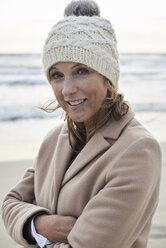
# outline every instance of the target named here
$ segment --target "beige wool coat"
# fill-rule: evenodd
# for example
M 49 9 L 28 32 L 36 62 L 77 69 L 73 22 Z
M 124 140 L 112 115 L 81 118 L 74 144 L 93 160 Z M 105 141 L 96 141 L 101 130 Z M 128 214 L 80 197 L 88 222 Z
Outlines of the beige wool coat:
M 45 211 L 49 214 L 71 215 L 78 219 L 68 237 L 69 244 L 53 244 L 46 246 L 49 248 L 67 248 L 71 247 L 76 248 L 144 248 L 146 247 L 153 214 L 156 208 L 158 201 L 161 167 L 161 154 L 159 146 L 157 142 L 151 135 L 134 117 L 134 113 L 130 110 L 120 121 L 110 121 L 94 135 L 68 168 L 67 169 L 72 152 L 68 140 L 67 126 L 66 123 L 60 125 L 50 132 L 42 143 L 34 168 L 28 169 L 22 181 L 17 184 L 6 197 L 2 209 L 2 213 L 5 225 L 9 233 L 14 240 L 25 247 L 39 247 L 36 245 L 29 245 L 23 236 L 22 232 L 24 224 L 31 216 L 40 211 Z

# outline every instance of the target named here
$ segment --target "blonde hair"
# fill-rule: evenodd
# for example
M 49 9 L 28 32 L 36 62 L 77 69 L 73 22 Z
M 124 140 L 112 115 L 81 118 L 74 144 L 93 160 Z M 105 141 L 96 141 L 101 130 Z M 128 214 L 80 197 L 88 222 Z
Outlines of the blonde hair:
M 118 92 L 117 88 L 108 80 L 106 78 L 107 90 L 107 95 L 100 109 L 93 117 L 92 125 L 91 126 L 87 134 L 84 123 L 81 123 L 75 122 L 69 117 L 67 113 L 63 112 L 65 113 L 64 120 L 67 120 L 69 138 L 69 142 L 74 152 L 79 153 L 84 146 L 90 139 L 95 133 L 100 128 L 105 125 L 108 120 L 112 119 L 117 121 L 121 119 L 128 111 L 129 106 L 128 105 L 124 98 L 123 94 Z M 60 108 L 60 106 L 56 101 L 56 99 L 52 99 L 46 106 L 47 107 L 41 107 L 39 108 L 43 110 L 50 113 L 53 112 L 59 108 Z M 76 146 L 75 148 L 71 140 L 71 136 L 73 136 L 76 142 Z M 101 113 L 102 110 L 104 113 L 104 115 L 102 115 L 102 118 L 99 118 L 99 112 Z M 51 106 L 56 103 L 55 107 L 51 107 Z

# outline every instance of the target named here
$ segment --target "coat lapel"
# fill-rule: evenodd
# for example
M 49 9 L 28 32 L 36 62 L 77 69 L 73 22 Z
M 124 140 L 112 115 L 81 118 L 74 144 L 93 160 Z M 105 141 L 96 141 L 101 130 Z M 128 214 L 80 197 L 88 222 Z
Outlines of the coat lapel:
M 53 197 L 54 201 L 52 203 L 52 209 L 54 213 L 54 210 L 56 214 L 57 205 L 57 201 L 59 193 L 59 192 L 64 175 L 72 154 L 72 150 L 69 144 L 68 136 L 68 132 L 67 131 L 66 126 L 65 126 L 60 134 L 58 138 L 58 142 L 57 143 L 56 148 L 52 162 L 55 169 L 55 173 L 54 175 L 55 177 L 53 189 Z
M 77 156 L 66 172 L 64 178 L 63 183 L 62 181 L 62 186 L 65 184 L 74 176 L 85 166 L 97 156 L 105 150 L 109 148 L 110 146 L 110 145 L 103 137 L 100 132 L 98 132 L 93 136 L 82 150 Z
M 123 130 L 129 122 L 133 119 L 134 115 L 134 114 L 130 108 L 129 109 L 128 113 L 124 116 L 123 115 L 122 119 L 117 121 L 113 120 L 108 121 L 108 123 L 103 127 L 93 136 L 82 150 L 75 159 L 66 172 L 63 179 L 62 186 L 65 184 L 73 177 L 84 167 L 90 163 L 93 159 L 101 153 L 105 151 L 112 146 L 114 142 L 118 139 Z
M 57 205 L 57 201 L 60 189 L 62 187 L 72 178 L 78 173 L 79 173 L 81 169 L 88 165 L 93 159 L 111 147 L 114 142 L 118 139 L 123 130 L 129 122 L 134 117 L 134 113 L 129 109 L 128 113 L 119 121 L 111 120 L 103 127 L 93 136 L 82 150 L 77 156 L 68 169 L 69 162 L 73 152 L 69 144 L 67 128 L 66 126 L 59 136 L 58 138 L 58 142 L 56 146 L 56 150 L 54 155 L 53 162 L 55 165 L 55 193 L 54 191 L 55 196 L 53 204 L 53 208 L 56 210 Z

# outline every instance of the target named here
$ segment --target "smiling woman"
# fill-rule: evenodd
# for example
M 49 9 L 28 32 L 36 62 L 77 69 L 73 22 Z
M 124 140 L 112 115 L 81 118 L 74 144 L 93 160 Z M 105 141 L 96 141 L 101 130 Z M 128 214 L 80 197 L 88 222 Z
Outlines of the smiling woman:
M 59 104 L 64 110 L 69 118 L 76 122 L 84 122 L 86 129 L 88 129 L 88 123 L 91 119 L 99 110 L 101 106 L 105 99 L 107 90 L 104 77 L 95 71 L 91 69 L 84 65 L 79 64 L 70 62 L 64 62 L 56 64 L 56 69 L 51 69 L 50 72 L 51 84 L 56 98 Z
M 111 23 L 106 19 L 100 17 L 100 12 L 96 3 L 90 0 L 72 1 L 65 10 L 65 17 L 59 22 L 55 24 L 49 33 L 43 49 L 43 68 L 57 100 L 57 106 L 51 109 L 50 105 L 44 109 L 48 111 L 55 111 L 59 106 L 63 108 L 65 115 L 64 122 L 53 129 L 45 138 L 39 151 L 34 167 L 27 170 L 21 182 L 9 192 L 4 201 L 2 208 L 2 215 L 6 228 L 14 240 L 25 247 L 76 248 L 92 247 L 97 248 L 129 248 L 133 247 L 142 248 L 146 247 L 152 219 L 158 201 L 161 167 L 161 154 L 159 144 L 146 129 L 134 118 L 134 114 L 128 103 L 124 101 L 123 95 L 118 93 L 119 64 L 116 35 Z
M 100 127 L 105 123 L 106 123 L 111 116 L 116 119 L 120 119 L 127 111 L 128 107 L 127 103 L 123 99 L 123 95 L 117 92 L 117 90 L 109 80 L 99 73 L 91 68 L 83 64 L 71 62 L 61 62 L 54 65 L 50 68 L 48 77 L 54 93 L 58 104 L 54 109 L 49 106 L 54 103 L 54 101 L 46 107 L 40 108 L 48 112 L 54 112 L 57 108 L 62 107 L 65 112 L 66 117 L 65 117 L 68 121 L 69 136 L 70 138 L 70 133 L 75 133 L 75 138 L 79 140 L 82 144 L 81 149 L 85 144 Z M 78 127 L 79 133 L 75 130 L 74 125 L 81 127 L 80 123 L 84 123 L 84 127 L 80 129 Z M 84 135 L 84 128 L 85 126 L 86 132 L 86 140 L 83 139 Z M 73 146 L 71 141 L 69 137 L 70 142 L 71 146 Z

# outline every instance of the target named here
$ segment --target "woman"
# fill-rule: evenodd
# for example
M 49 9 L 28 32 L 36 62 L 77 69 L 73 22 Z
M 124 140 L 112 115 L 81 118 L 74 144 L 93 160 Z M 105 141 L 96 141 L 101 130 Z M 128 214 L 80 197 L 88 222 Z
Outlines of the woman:
M 50 111 L 62 106 L 65 113 L 65 121 L 49 133 L 44 140 L 33 168 L 27 170 L 23 179 L 6 197 L 2 207 L 4 223 L 9 233 L 16 242 L 26 247 L 40 247 L 107 248 L 146 248 L 152 219 L 158 200 L 161 165 L 161 155 L 158 143 L 151 135 L 134 117 L 134 113 L 118 92 L 119 67 L 117 45 L 115 34 L 111 24 L 108 20 L 101 18 L 96 4 L 92 1 L 76 1 L 67 6 L 64 19 L 57 23 L 52 29 L 46 41 L 43 52 L 43 62 L 44 70 L 58 102 L 57 108 L 53 109 L 48 106 L 45 110 Z

